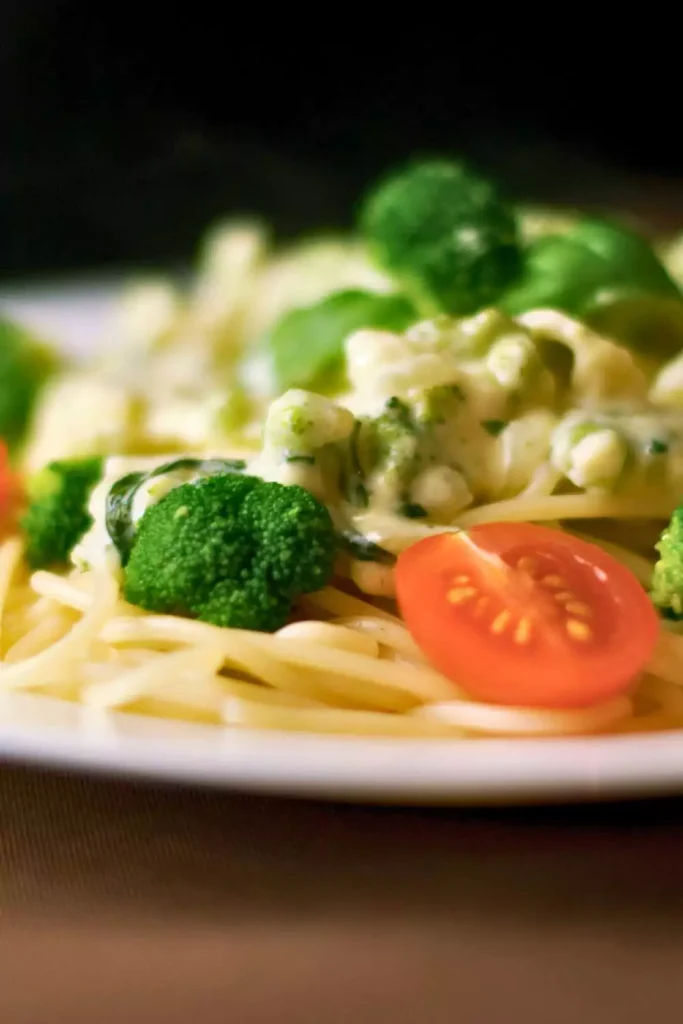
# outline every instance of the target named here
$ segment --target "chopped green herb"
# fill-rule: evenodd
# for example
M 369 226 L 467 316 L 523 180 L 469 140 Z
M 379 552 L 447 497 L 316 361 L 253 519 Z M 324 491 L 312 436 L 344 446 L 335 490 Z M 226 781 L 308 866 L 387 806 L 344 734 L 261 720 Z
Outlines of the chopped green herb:
M 106 500 L 105 520 L 107 532 L 118 552 L 124 565 L 129 557 L 136 534 L 137 527 L 133 520 L 133 504 L 135 496 L 142 485 L 154 478 L 181 470 L 195 471 L 205 477 L 219 475 L 242 473 L 246 467 L 246 461 L 238 459 L 201 459 L 189 457 L 182 457 L 146 472 L 140 471 L 127 474 L 112 485 Z
M 348 501 L 354 506 L 360 508 L 367 508 L 369 503 L 369 497 L 367 488 L 365 484 L 356 479 L 350 482 L 348 488 Z
M 393 565 L 396 560 L 396 556 L 361 534 L 352 527 L 338 531 L 338 542 L 341 548 L 358 560 L 376 562 L 382 564 Z
M 395 395 L 387 400 L 385 407 L 385 412 L 390 413 L 397 422 L 408 424 L 412 424 L 411 410 L 407 404 Z
M 360 508 L 367 508 L 369 501 L 369 496 L 359 449 L 361 432 L 363 428 L 363 422 L 357 419 L 354 424 L 348 449 L 348 458 L 342 466 L 340 481 L 340 490 L 351 504 Z
M 302 454 L 287 454 L 285 460 L 288 463 L 301 463 L 309 465 L 314 465 L 316 461 L 315 456 Z
M 668 453 L 669 449 L 668 443 L 659 439 L 652 439 L 647 446 L 646 451 L 647 455 L 660 455 Z
M 426 518 L 428 514 L 424 506 L 418 503 L 408 502 L 404 502 L 398 509 L 399 514 L 405 517 L 413 519 L 422 518 Z

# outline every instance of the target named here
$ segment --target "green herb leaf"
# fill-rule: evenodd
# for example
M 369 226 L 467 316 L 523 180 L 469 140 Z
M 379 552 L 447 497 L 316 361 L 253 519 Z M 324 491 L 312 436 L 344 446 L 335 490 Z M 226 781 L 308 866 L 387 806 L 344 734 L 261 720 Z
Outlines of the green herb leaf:
M 422 518 L 426 518 L 428 514 L 423 505 L 413 502 L 405 502 L 399 507 L 398 512 L 402 516 L 413 519 Z
M 309 465 L 315 465 L 316 459 L 314 455 L 298 454 L 287 454 L 284 460 L 288 463 L 297 463 Z
M 277 381 L 282 388 L 311 386 L 321 376 L 329 375 L 343 364 L 343 346 L 347 337 L 358 329 L 371 328 L 402 331 L 419 317 L 411 301 L 400 295 L 380 295 L 357 290 L 336 292 L 316 304 L 292 311 L 284 316 L 270 331 L 267 340 L 272 356 Z
M 590 324 L 636 349 L 656 350 L 664 355 L 678 351 L 683 341 L 683 302 L 679 290 L 647 241 L 627 228 L 596 218 L 583 218 L 562 235 L 546 236 L 534 241 L 527 249 L 522 279 L 502 299 L 500 307 L 514 316 L 535 308 L 554 308 L 585 320 Z
M 381 564 L 392 565 L 396 562 L 396 556 L 369 539 L 352 528 L 339 530 L 338 537 L 340 547 L 358 560 L 376 562 Z

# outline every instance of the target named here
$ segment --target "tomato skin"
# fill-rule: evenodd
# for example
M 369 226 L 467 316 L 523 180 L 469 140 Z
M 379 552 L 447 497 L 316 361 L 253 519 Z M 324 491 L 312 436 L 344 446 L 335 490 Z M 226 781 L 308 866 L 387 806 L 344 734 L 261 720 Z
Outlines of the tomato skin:
M 434 666 L 475 698 L 492 703 L 553 708 L 586 707 L 626 692 L 653 652 L 659 633 L 659 619 L 647 595 L 630 571 L 598 547 L 559 531 L 524 523 L 491 523 L 472 528 L 467 534 L 436 534 L 406 549 L 398 558 L 395 575 L 398 604 L 412 635 Z
M 23 491 L 19 477 L 13 470 L 9 464 L 7 448 L 4 441 L 0 440 L 0 540 L 16 528 L 18 514 L 22 505 Z

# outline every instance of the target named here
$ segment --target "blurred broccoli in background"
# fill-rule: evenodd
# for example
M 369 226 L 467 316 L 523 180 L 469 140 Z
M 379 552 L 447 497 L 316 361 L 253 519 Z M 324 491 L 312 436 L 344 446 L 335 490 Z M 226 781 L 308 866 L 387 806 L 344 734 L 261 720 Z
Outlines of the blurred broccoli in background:
M 72 549 L 92 524 L 92 517 L 88 509 L 88 503 L 92 490 L 102 475 L 103 460 L 98 457 L 77 460 L 55 461 L 36 474 L 28 483 L 29 507 L 21 522 L 25 537 L 27 561 L 32 568 L 38 568 L 66 563 Z
M 660 556 L 654 567 L 651 584 L 651 594 L 653 602 L 668 616 L 674 618 L 683 618 L 683 505 L 675 510 L 669 523 L 656 546 Z
M 382 182 L 371 191 L 362 208 L 360 218 L 361 231 L 378 263 L 397 280 L 427 315 L 444 312 L 456 315 L 470 314 L 488 305 L 495 305 L 500 296 L 518 277 L 521 267 L 521 250 L 514 209 L 502 200 L 493 184 L 461 163 L 444 160 L 430 160 L 412 164 Z
M 5 319 L 0 319 L 0 438 L 4 439 L 11 454 L 15 453 L 23 440 L 38 396 L 43 386 L 58 368 L 59 360 L 50 348 L 36 340 L 25 328 Z
M 354 436 L 355 462 L 358 468 L 357 479 L 362 479 L 367 502 L 371 497 L 374 505 L 408 518 L 429 518 L 445 522 L 473 500 L 461 466 L 456 464 L 449 440 L 457 431 L 457 423 L 467 403 L 458 385 L 445 385 L 417 392 L 408 403 L 395 396 L 389 399 L 378 417 L 361 418 Z M 363 505 L 349 496 L 352 503 Z M 479 428 L 488 440 L 483 428 Z

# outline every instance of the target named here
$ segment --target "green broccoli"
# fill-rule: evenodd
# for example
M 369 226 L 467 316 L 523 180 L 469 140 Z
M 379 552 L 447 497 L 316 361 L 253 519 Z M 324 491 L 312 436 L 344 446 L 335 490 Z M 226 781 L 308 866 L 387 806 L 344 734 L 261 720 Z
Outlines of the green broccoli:
M 58 366 L 57 356 L 48 348 L 40 344 L 23 328 L 3 318 L 0 322 L 0 434 L 12 452 L 22 441 L 38 395 L 42 387 Z
M 372 468 L 380 468 L 404 483 L 410 483 L 418 470 L 426 463 L 436 463 L 442 452 L 440 428 L 449 429 L 462 407 L 464 396 L 458 385 L 440 385 L 421 392 L 410 404 L 394 396 L 387 401 L 381 415 L 367 422 L 368 439 L 366 446 Z
M 335 531 L 328 510 L 303 488 L 278 484 L 243 475 L 223 474 L 178 486 L 143 514 L 124 574 L 124 593 L 127 600 L 150 611 L 185 615 L 225 627 L 273 631 L 285 624 L 293 602 L 300 595 L 323 588 L 332 574 L 337 548 Z
M 93 520 L 88 510 L 88 501 L 93 488 L 102 476 L 103 460 L 98 457 L 52 462 L 29 481 L 29 505 L 21 523 L 25 536 L 27 561 L 32 568 L 38 568 L 66 563 L 70 552 L 92 524 Z
M 282 388 L 315 386 L 315 390 L 328 390 L 328 384 L 334 386 L 343 368 L 344 342 L 349 335 L 363 328 L 371 328 L 401 331 L 419 318 L 413 303 L 401 295 L 386 295 L 357 290 L 347 290 L 334 293 L 309 306 L 295 309 L 285 314 L 270 331 L 266 340 L 271 353 L 276 377 Z
M 419 469 L 422 457 L 420 429 L 412 408 L 397 397 L 393 397 L 387 401 L 382 413 L 377 417 L 367 422 L 366 429 L 368 433 L 365 443 L 369 464 L 372 470 L 381 472 L 386 485 L 406 500 L 405 493 Z
M 683 505 L 674 512 L 668 525 L 663 532 L 656 547 L 660 556 L 654 567 L 651 583 L 651 595 L 653 602 L 668 618 L 683 618 Z
M 384 269 L 395 277 L 428 315 L 443 312 L 455 315 L 468 315 L 495 303 L 499 296 L 512 285 L 521 270 L 521 251 L 514 210 L 500 198 L 492 184 L 461 163 L 444 160 L 431 160 L 407 166 L 372 190 L 361 211 L 361 229 L 375 258 Z

